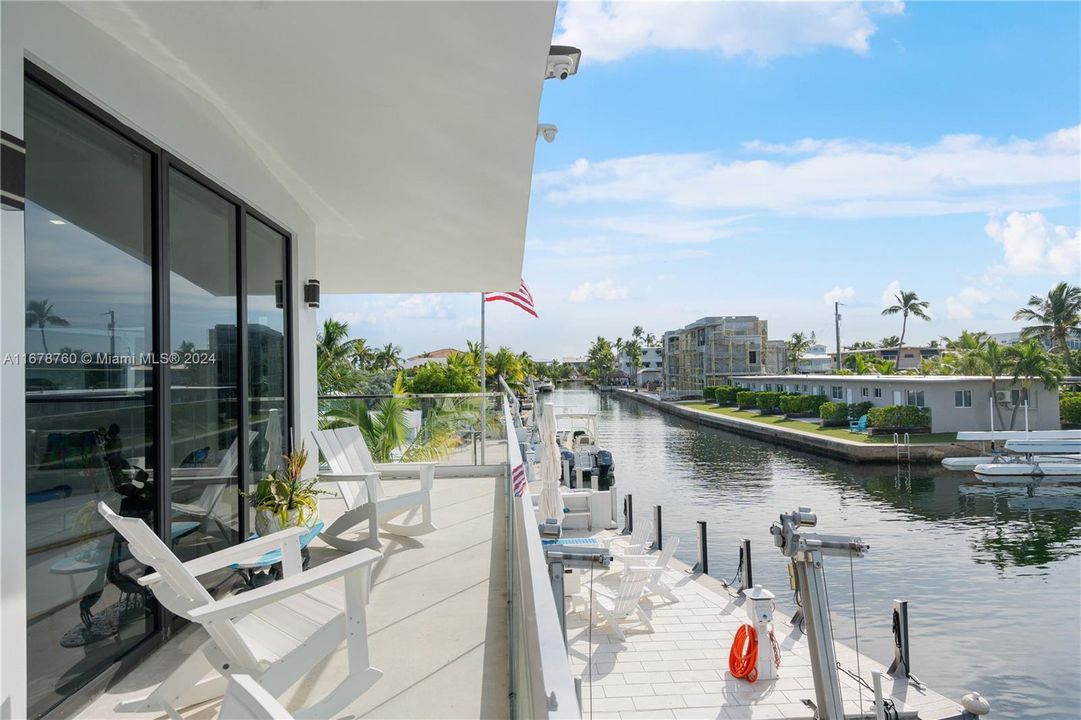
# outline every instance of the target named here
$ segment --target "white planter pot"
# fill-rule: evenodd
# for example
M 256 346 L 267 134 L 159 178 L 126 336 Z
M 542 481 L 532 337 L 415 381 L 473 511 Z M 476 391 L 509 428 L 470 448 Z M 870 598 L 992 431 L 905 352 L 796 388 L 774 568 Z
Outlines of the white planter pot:
M 279 515 L 265 510 L 258 510 L 255 515 L 255 529 L 257 534 L 262 537 L 282 530 L 287 528 L 301 526 L 312 527 L 318 519 L 314 514 L 307 518 L 307 522 L 303 523 L 299 522 L 299 510 L 293 510 L 289 512 L 286 524 L 282 524 Z

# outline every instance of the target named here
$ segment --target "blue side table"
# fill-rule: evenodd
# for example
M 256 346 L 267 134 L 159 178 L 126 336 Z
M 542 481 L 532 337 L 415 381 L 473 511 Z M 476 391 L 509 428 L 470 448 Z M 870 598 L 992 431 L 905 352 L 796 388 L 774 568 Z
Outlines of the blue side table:
M 282 578 L 281 550 L 275 549 L 266 552 L 254 559 L 230 565 L 244 580 L 248 588 L 253 589 Z M 307 548 L 310 543 L 323 529 L 325 524 L 321 521 L 317 521 L 308 531 L 299 538 L 302 560 L 302 568 L 306 570 L 310 563 L 310 553 Z M 250 540 L 260 537 L 254 533 L 246 539 Z

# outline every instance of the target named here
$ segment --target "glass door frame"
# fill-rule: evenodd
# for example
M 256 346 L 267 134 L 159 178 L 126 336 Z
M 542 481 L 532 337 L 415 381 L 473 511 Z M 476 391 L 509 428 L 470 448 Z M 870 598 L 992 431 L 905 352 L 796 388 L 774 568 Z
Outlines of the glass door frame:
M 285 451 L 292 451 L 295 404 L 294 321 L 295 291 L 293 254 L 294 234 L 238 196 L 120 120 L 29 60 L 24 60 L 24 82 L 32 82 L 87 116 L 147 152 L 151 158 L 151 201 L 145 212 L 151 231 L 152 255 L 152 351 L 157 359 L 170 352 L 170 284 L 168 206 L 170 169 L 179 172 L 230 202 L 235 207 L 237 292 L 238 432 L 244 433 L 249 424 L 247 281 L 247 216 L 252 217 L 282 235 L 284 268 L 283 299 L 285 382 Z M 167 546 L 171 546 L 170 528 L 172 515 L 171 493 L 172 489 L 171 370 L 169 363 L 153 363 L 153 467 L 157 490 L 154 530 Z M 175 617 L 159 604 L 155 631 L 132 650 L 120 657 L 125 659 L 149 650 L 172 635 Z M 238 442 L 238 490 L 246 491 L 249 483 L 250 449 L 245 442 Z M 238 497 L 239 539 L 249 534 L 248 513 Z M 76 690 L 68 699 L 77 698 L 81 691 Z

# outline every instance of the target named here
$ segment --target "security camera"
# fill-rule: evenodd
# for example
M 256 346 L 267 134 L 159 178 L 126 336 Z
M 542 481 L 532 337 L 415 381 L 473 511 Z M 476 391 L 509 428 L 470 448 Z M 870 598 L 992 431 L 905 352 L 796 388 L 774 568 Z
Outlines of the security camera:
M 577 48 L 570 46 L 551 46 L 549 53 L 546 70 L 545 79 L 556 78 L 564 80 L 571 75 L 576 74 L 582 52 Z
M 537 137 L 543 137 L 546 142 L 551 143 L 554 141 L 558 132 L 558 127 L 553 124 L 539 124 L 537 130 Z
M 557 77 L 561 80 L 565 80 L 571 73 L 573 65 L 570 57 L 561 55 L 549 56 L 548 61 L 546 78 L 552 78 Z

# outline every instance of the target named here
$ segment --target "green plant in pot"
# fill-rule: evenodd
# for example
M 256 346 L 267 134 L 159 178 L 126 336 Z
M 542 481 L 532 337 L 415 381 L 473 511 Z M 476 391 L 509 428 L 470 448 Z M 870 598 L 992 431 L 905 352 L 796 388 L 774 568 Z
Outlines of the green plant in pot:
M 318 496 L 331 493 L 316 488 L 317 478 L 305 480 L 300 477 L 308 458 L 308 454 L 302 443 L 301 449 L 283 456 L 285 462 L 283 467 L 260 480 L 253 491 L 245 494 L 255 511 L 255 530 L 261 537 L 291 527 L 312 527 L 318 519 Z

